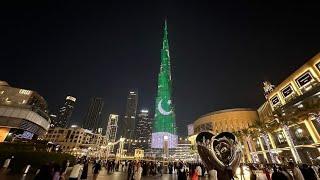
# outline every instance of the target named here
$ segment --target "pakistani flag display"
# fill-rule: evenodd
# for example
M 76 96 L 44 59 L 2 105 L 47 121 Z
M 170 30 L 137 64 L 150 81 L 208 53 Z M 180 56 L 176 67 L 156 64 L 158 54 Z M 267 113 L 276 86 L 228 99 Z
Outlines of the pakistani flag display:
M 170 63 L 169 46 L 167 35 L 168 35 L 167 30 L 167 23 L 165 22 L 163 38 L 163 42 L 161 52 L 161 62 L 160 71 L 158 77 L 158 85 L 156 101 L 156 109 L 153 124 L 152 141 L 151 148 L 164 148 L 164 140 L 168 141 L 167 148 L 176 148 L 178 140 L 176 133 L 175 124 L 175 116 L 172 99 L 172 84 Z

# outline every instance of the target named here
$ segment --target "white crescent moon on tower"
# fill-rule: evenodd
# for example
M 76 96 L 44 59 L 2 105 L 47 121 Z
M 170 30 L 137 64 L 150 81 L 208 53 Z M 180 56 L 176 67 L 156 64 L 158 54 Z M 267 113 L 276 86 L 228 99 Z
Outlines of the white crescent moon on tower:
M 163 115 L 169 115 L 173 112 L 172 111 L 171 109 L 169 112 L 164 110 L 162 107 L 162 99 L 161 99 L 158 104 L 158 108 L 159 112 Z

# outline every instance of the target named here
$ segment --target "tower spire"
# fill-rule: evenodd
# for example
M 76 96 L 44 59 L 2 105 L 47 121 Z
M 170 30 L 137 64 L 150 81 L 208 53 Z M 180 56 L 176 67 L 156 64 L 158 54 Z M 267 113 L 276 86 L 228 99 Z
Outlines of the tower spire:
M 167 30 L 168 32 L 167 27 L 167 21 L 165 18 L 163 33 L 163 45 L 162 49 L 166 49 L 169 50 L 168 38 L 168 34 Z
M 158 87 L 156 101 L 156 105 L 155 103 L 156 108 L 155 117 L 153 125 L 152 142 L 152 148 L 163 148 L 164 139 L 168 140 L 168 148 L 172 148 L 176 147 L 177 143 L 177 138 L 175 130 L 175 116 L 172 98 L 172 84 L 170 63 L 169 48 L 167 26 L 167 21 L 165 20 L 164 24 L 163 35 L 163 39 L 161 53 L 161 64 L 160 71 L 158 77 Z

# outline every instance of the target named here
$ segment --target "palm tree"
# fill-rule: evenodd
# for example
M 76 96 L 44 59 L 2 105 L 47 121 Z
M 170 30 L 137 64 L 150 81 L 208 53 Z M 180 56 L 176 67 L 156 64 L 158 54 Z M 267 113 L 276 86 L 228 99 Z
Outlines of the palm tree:
M 294 157 L 294 158 L 297 163 L 301 163 L 302 162 L 296 148 L 294 144 L 293 139 L 290 133 L 289 129 L 289 125 L 294 124 L 296 124 L 301 120 L 295 116 L 291 116 L 293 115 L 292 113 L 290 116 L 282 115 L 284 116 L 279 116 L 277 115 L 273 116 L 273 123 L 277 124 L 282 130 L 285 135 L 287 141 L 290 149 Z
M 276 163 L 275 159 L 271 151 L 270 144 L 270 139 L 269 141 L 267 133 L 271 131 L 268 130 L 270 130 L 268 124 L 258 119 L 256 121 L 255 119 L 253 126 L 250 128 L 255 129 L 257 130 L 260 137 L 262 137 L 262 138 L 266 145 L 267 149 L 268 152 L 271 158 L 272 163 Z

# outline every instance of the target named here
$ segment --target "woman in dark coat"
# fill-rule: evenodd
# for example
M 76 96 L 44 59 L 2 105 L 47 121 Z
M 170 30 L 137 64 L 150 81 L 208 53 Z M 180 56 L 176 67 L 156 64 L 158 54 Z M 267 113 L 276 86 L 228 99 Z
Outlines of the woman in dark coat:
M 88 161 L 84 161 L 84 163 L 82 173 L 80 179 L 85 180 L 83 179 L 87 179 L 88 173 Z

